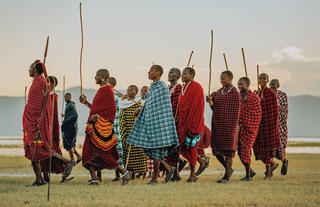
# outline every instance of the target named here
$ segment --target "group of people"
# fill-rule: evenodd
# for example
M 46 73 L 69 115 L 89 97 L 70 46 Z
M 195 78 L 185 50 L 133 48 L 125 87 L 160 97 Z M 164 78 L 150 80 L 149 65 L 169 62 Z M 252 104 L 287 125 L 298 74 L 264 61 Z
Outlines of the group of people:
M 244 76 L 238 80 L 238 89 L 232 84 L 233 76 L 232 71 L 225 71 L 221 73 L 220 80 L 222 88 L 206 97 L 206 101 L 212 109 L 212 120 L 211 131 L 204 123 L 205 98 L 202 86 L 194 80 L 196 72 L 192 67 L 186 67 L 182 72 L 177 68 L 170 69 L 168 75 L 169 86 L 161 80 L 164 70 L 160 65 L 153 65 L 148 72 L 148 77 L 152 82 L 150 88 L 146 86 L 141 88 L 141 96 L 138 98 L 139 88 L 135 85 L 128 86 L 126 94 L 121 93 L 114 89 L 117 83 L 115 78 L 110 76 L 108 69 L 98 69 L 95 78 L 96 83 L 100 86 L 91 104 L 85 95 L 81 94 L 79 99 L 81 103 L 90 108 L 86 129 L 86 133 L 81 156 L 75 148 L 77 129 L 77 112 L 70 93 L 66 93 L 64 97 L 66 104 L 61 129 L 64 148 L 69 152 L 70 159 L 63 157 L 59 144 L 59 126 L 57 104 L 57 95 L 53 92 L 59 81 L 53 76 L 47 76 L 44 64 L 37 60 L 31 64 L 29 73 L 33 80 L 28 96 L 28 102 L 25 107 L 23 119 L 24 143 L 25 155 L 31 162 L 37 179 L 32 185 L 39 186 L 51 181 L 49 172 L 62 173 L 62 183 L 70 180 L 69 176 L 74 166 L 81 161 L 83 166 L 91 173 L 90 185 L 98 185 L 102 180 L 101 170 L 106 169 L 115 170 L 115 181 L 122 180 L 122 184 L 127 184 L 131 179 L 145 177 L 148 171 L 151 179 L 147 184 L 156 184 L 162 170 L 165 176 L 163 183 L 182 180 L 179 174 L 188 161 L 190 170 L 190 175 L 186 182 L 196 182 L 198 177 L 209 165 L 210 159 L 205 153 L 205 149 L 211 145 L 213 154 L 225 169 L 225 175 L 216 182 L 223 183 L 228 183 L 233 172 L 232 163 L 236 151 L 246 170 L 246 175 L 241 180 L 250 182 L 256 173 L 250 168 L 252 147 L 257 160 L 261 160 L 266 166 L 265 178 L 269 179 L 278 165 L 272 158 L 277 158 L 282 161 L 281 174 L 286 175 L 288 167 L 288 162 L 286 158 L 288 101 L 285 93 L 279 90 L 280 84 L 277 79 L 271 80 L 268 88 L 269 78 L 265 73 L 259 74 L 259 91 L 250 91 L 250 79 Z M 200 163 L 196 172 L 196 162 Z M 178 83 L 181 77 L 183 84 Z M 73 159 L 75 153 L 77 160 Z

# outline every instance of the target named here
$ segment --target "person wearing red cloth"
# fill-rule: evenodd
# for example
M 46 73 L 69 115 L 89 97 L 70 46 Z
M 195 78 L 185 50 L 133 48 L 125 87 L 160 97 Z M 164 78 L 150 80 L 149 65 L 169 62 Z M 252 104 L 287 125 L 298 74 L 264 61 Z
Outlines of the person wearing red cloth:
M 53 149 L 51 147 L 51 121 L 52 113 L 50 93 L 49 92 L 47 83 L 43 74 L 44 72 L 46 75 L 46 70 L 45 65 L 38 60 L 31 64 L 29 71 L 29 76 L 33 78 L 33 81 L 28 94 L 28 103 L 26 104 L 23 116 L 24 147 L 25 153 L 25 157 L 31 161 L 32 165 L 36 178 L 36 179 L 32 186 L 40 186 L 45 184 L 44 180 L 42 176 L 41 171 L 40 161 L 50 159 L 50 155 L 54 159 L 60 160 L 64 162 L 65 166 L 64 176 L 67 177 L 71 172 L 73 166 L 71 161 L 64 158 Z
M 104 169 L 118 169 L 122 175 L 123 174 L 122 178 L 123 184 L 127 184 L 131 176 L 131 172 L 127 171 L 118 163 L 119 155 L 116 145 L 117 145 L 117 140 L 116 135 L 113 129 L 113 124 L 116 112 L 116 107 L 113 90 L 112 86 L 108 84 L 109 72 L 107 69 L 99 69 L 96 74 L 95 78 L 96 82 L 100 86 L 93 100 L 92 105 L 88 102 L 85 95 L 80 95 L 80 102 L 90 108 L 90 114 L 87 122 L 86 133 L 82 154 L 82 163 L 85 168 L 89 170 L 92 179 L 90 181 L 89 185 L 96 185 L 100 183 L 95 172 Z
M 233 75 L 231 71 L 223 71 L 220 76 L 220 81 L 223 87 L 216 92 L 212 93 L 208 98 L 209 103 L 213 112 L 212 115 L 212 140 L 211 144 L 212 150 L 213 155 L 215 155 L 219 162 L 223 165 L 225 169 L 225 176 L 217 181 L 219 183 L 224 183 L 229 182 L 229 178 L 231 177 L 233 171 L 232 166 L 233 159 L 238 145 L 238 137 L 239 127 L 238 125 L 240 113 L 240 95 L 236 87 L 232 86 Z
M 178 107 L 178 125 L 177 129 L 179 138 L 179 148 L 181 155 L 187 159 L 189 163 L 190 167 L 190 176 L 186 182 L 196 182 L 197 178 L 195 174 L 195 167 L 197 160 L 197 150 L 201 136 L 204 131 L 204 95 L 203 90 L 200 84 L 193 80 L 195 76 L 195 69 L 188 67 L 183 70 L 182 77 L 182 81 L 185 83 L 181 90 L 181 94 Z
M 239 157 L 245 168 L 246 172 L 246 176 L 240 179 L 242 181 L 251 181 L 253 176 L 254 177 L 256 173 L 252 170 L 250 166 L 251 160 L 251 156 L 252 148 L 258 133 L 259 127 L 261 120 L 262 111 L 261 110 L 260 100 L 257 94 L 253 92 L 249 89 L 250 87 L 250 80 L 246 77 L 241 77 L 238 82 L 238 87 L 240 91 L 241 99 L 241 103 L 239 125 L 240 129 L 239 132 L 239 136 L 238 153 Z
M 259 74 L 259 80 L 260 90 L 256 92 L 260 98 L 261 105 L 262 111 L 262 117 L 257 137 L 253 147 L 255 155 L 257 160 L 261 160 L 266 166 L 265 179 L 272 179 L 273 171 L 280 165 L 271 160 L 271 158 L 275 157 L 275 151 L 281 147 L 279 128 L 279 123 L 278 118 L 279 118 L 277 98 L 276 94 L 269 88 L 268 89 L 267 85 L 269 81 L 269 77 L 266 73 Z
M 54 151 L 62 156 L 62 153 L 60 147 L 60 140 L 59 136 L 60 136 L 59 130 L 58 107 L 58 95 L 54 92 L 54 88 L 57 86 L 58 82 L 57 78 L 53 76 L 48 76 L 49 82 L 49 87 L 51 91 L 51 96 L 50 94 L 51 101 L 54 105 L 53 117 L 52 142 L 52 147 Z M 60 174 L 64 172 L 65 168 L 63 160 L 56 159 L 55 157 L 52 158 L 51 167 L 51 173 L 53 173 Z M 50 159 L 48 159 L 40 161 L 41 169 L 42 174 L 43 172 L 44 180 L 49 183 L 49 178 L 48 174 L 50 166 Z M 63 177 L 62 180 L 63 181 L 67 178 Z

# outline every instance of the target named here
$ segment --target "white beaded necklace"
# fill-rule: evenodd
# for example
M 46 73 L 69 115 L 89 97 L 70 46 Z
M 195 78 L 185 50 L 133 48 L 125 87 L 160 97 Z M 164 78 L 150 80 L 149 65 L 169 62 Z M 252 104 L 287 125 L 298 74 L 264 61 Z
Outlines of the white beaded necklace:
M 184 86 L 181 92 L 182 94 L 182 97 L 185 93 L 188 87 L 191 82 L 191 80 L 185 87 Z
M 227 92 L 224 92 L 224 89 L 227 87 L 224 87 L 221 91 L 222 94 L 224 95 L 230 92 L 234 87 L 233 85 Z
M 174 92 L 176 87 L 178 84 L 177 82 L 169 92 L 170 95 Z

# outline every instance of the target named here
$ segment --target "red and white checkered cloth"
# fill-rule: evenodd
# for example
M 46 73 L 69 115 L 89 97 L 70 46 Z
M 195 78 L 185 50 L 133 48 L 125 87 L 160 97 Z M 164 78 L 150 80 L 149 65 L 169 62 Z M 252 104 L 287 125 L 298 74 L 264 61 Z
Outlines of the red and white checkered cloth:
M 153 173 L 154 169 L 154 164 L 153 159 L 152 159 L 149 157 L 147 157 L 147 161 L 148 171 L 151 173 Z

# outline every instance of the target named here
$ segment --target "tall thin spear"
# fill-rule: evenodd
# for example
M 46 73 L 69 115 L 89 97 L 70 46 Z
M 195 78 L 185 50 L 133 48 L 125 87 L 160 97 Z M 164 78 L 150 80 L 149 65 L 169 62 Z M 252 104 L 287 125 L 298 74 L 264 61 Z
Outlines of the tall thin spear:
M 27 86 L 25 86 L 24 96 L 25 100 L 25 106 L 27 103 Z
M 64 118 L 64 107 L 65 103 L 64 102 L 65 88 L 65 76 L 63 76 L 63 85 L 62 100 L 62 108 L 61 117 Z
M 193 50 L 192 50 L 189 57 L 187 67 L 191 66 L 190 65 L 190 61 L 191 63 L 192 56 L 194 52 Z
M 211 47 L 210 52 L 209 67 L 209 84 L 208 91 L 208 95 L 210 95 L 211 83 L 212 67 L 212 63 L 213 47 L 213 30 L 211 30 Z
M 229 70 L 228 67 L 228 65 L 225 53 L 223 53 L 224 60 L 227 72 Z
M 80 92 L 81 96 L 83 94 L 82 91 L 82 62 L 83 46 L 83 30 L 82 15 L 82 4 L 80 1 L 80 16 L 81 32 L 81 44 L 80 59 Z
M 260 74 L 259 69 L 259 65 L 257 65 L 257 88 L 259 91 L 259 72 Z
M 245 74 L 247 78 L 248 76 L 247 69 L 245 57 L 244 50 L 245 49 L 241 48 L 242 52 L 243 60 L 245 70 Z
M 44 55 L 43 64 L 47 63 L 46 62 L 46 59 L 48 50 L 49 40 L 49 35 L 47 38 L 45 50 Z

